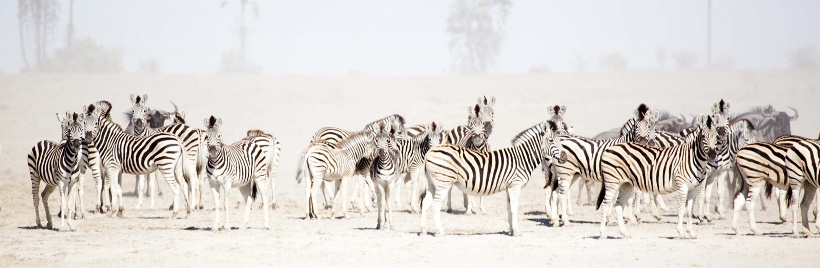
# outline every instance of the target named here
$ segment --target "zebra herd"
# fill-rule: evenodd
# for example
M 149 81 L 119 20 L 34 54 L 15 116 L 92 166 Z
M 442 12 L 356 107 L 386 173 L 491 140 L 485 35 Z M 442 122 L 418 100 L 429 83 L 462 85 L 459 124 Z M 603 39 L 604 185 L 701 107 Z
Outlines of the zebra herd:
M 462 191 L 468 215 L 478 201 L 478 211 L 484 212 L 483 197 L 505 191 L 507 195 L 509 235 L 519 236 L 518 209 L 521 190 L 539 164 L 546 177 L 546 215 L 555 225 L 566 226 L 573 214 L 569 198 L 570 188 L 576 181 L 601 183 L 596 204 L 601 211 L 600 236 L 606 238 L 606 226 L 613 218 L 622 236 L 629 237 L 623 220 L 640 222 L 642 202 L 649 200 L 654 218 L 660 219 L 659 209 L 665 208 L 661 194 L 676 194 L 678 198 L 678 223 L 676 229 L 680 237 L 695 237 L 691 219 L 713 221 L 709 208 L 713 186 L 718 185 L 718 214 L 722 217 L 723 194 L 733 178 L 737 181 L 732 228 L 739 234 L 738 216 L 741 209 L 747 206 L 751 229 L 755 233 L 754 203 L 765 185 L 766 195 L 777 194 L 781 220 L 786 221 L 785 210 L 801 197 L 802 227 L 797 226 L 797 209 L 793 210 L 794 235 L 811 235 L 808 225 L 808 210 L 820 185 L 820 141 L 787 134 L 768 142 L 759 137 L 776 132 L 758 128 L 762 124 L 772 124 L 777 116 L 759 117 L 757 130 L 752 119 L 730 117 L 730 102 L 722 100 L 713 103 L 710 113 L 694 116 L 694 123 L 676 133 L 660 129 L 667 123 L 685 126 L 685 120 L 662 119 L 662 113 L 644 104 L 639 105 L 614 138 L 598 139 L 571 134 L 572 127 L 563 120 L 567 107 L 560 105 L 549 106 L 548 118 L 522 131 L 512 139 L 510 148 L 491 150 L 487 140 L 493 131 L 495 98 L 485 96 L 469 107 L 466 124 L 447 130 L 439 121 L 405 127 L 405 118 L 397 113 L 369 123 L 359 132 L 332 127 L 319 128 L 301 155 L 297 167 L 296 182 L 305 184 L 305 219 L 319 218 L 316 202 L 322 189 L 332 217 L 347 217 L 347 200 L 342 200 L 339 210 L 334 206 L 347 196 L 347 179 L 354 179 L 359 213 L 364 214 L 366 192 L 375 192 L 378 209 L 377 228 L 393 229 L 391 200 L 408 184 L 411 212 L 420 212 L 420 234 L 426 234 L 427 213 L 432 208 L 436 235 L 445 235 L 441 220 L 442 201 L 454 187 Z M 261 196 L 265 228 L 269 228 L 268 208 L 275 208 L 275 178 L 282 146 L 276 137 L 261 130 L 249 130 L 244 138 L 227 145 L 222 137 L 223 120 L 215 116 L 205 117 L 203 130 L 186 124 L 184 112 L 162 112 L 146 107 L 147 95 L 131 96 L 128 127 L 123 128 L 111 120 L 112 105 L 104 100 L 83 107 L 82 111 L 58 115 L 62 133 L 62 142 L 40 141 L 33 147 L 28 157 L 37 226 L 42 227 L 39 214 L 39 202 L 42 197 L 47 217 L 47 228 L 53 227 L 47 199 L 56 188 L 61 192 L 60 230 L 74 229 L 73 219 L 83 218 L 82 175 L 89 169 L 96 186 L 95 211 L 123 217 L 121 174 L 146 175 L 137 181 L 138 208 L 141 204 L 146 182 L 152 208 L 156 189 L 156 175 L 162 176 L 170 187 L 173 197 L 171 218 L 178 218 L 184 201 L 186 216 L 203 207 L 202 192 L 209 185 L 215 204 L 213 230 L 230 230 L 229 199 L 231 188 L 238 188 L 245 205 L 244 217 L 240 229 L 247 225 L 252 202 Z M 220 207 L 225 210 L 224 222 L 220 224 Z M 41 182 L 45 183 L 45 189 L 38 195 Z M 448 211 L 453 209 L 448 199 Z

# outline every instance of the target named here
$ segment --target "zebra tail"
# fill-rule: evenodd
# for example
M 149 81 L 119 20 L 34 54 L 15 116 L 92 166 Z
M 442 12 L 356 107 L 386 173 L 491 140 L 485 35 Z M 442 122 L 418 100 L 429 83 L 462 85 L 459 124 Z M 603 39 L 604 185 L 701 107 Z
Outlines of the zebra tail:
M 281 154 L 281 145 L 278 139 L 274 138 L 274 147 L 272 151 L 271 149 L 270 163 L 268 171 L 268 177 L 270 181 L 274 180 L 278 167 L 279 163 L 279 159 Z
M 793 192 L 791 187 L 787 187 L 789 188 L 786 191 L 786 208 L 790 208 L 790 207 L 792 203 L 793 196 Z
M 606 191 L 605 183 L 602 179 L 601 185 L 601 189 L 598 196 L 596 203 L 596 210 L 601 208 L 601 205 L 604 199 Z
M 255 203 L 259 190 L 256 183 L 255 184 L 255 180 L 251 180 L 250 182 L 251 186 L 251 191 L 250 195 L 253 203 L 254 201 Z
M 771 184 L 767 179 L 765 187 L 765 194 L 768 199 L 771 199 L 772 194 L 773 190 L 773 184 Z
M 304 150 L 302 155 L 298 163 L 299 163 L 297 169 L 296 180 L 297 184 L 300 184 L 304 180 L 305 174 L 304 172 L 307 170 L 307 153 L 310 147 L 309 147 L 305 150 Z

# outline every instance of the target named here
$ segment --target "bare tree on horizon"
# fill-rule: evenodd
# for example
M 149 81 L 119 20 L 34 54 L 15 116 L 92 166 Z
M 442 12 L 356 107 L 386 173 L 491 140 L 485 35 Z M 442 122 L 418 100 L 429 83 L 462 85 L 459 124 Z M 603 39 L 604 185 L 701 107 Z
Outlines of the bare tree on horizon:
M 447 32 L 450 36 L 449 48 L 453 58 L 453 66 L 456 71 L 467 73 L 484 73 L 494 64 L 499 54 L 501 45 L 504 39 L 504 30 L 507 18 L 512 5 L 511 0 L 455 0 L 451 7 L 450 14 L 447 21 Z
M 53 32 L 54 27 L 59 19 L 59 4 L 54 0 L 18 0 L 18 24 L 19 30 L 21 51 L 26 69 L 30 67 L 26 53 L 26 45 L 25 40 L 27 36 L 27 31 L 33 30 L 34 40 L 35 57 L 38 63 L 47 57 L 48 38 Z
M 255 17 L 259 17 L 258 9 L 258 5 L 257 1 L 253 0 L 238 0 L 240 8 L 240 12 L 239 21 L 240 26 L 239 30 L 240 46 L 239 51 L 241 59 L 244 61 L 246 56 L 246 38 L 247 30 L 245 20 L 246 7 L 250 4 Z M 226 0 L 221 3 L 221 7 L 223 8 L 232 0 Z

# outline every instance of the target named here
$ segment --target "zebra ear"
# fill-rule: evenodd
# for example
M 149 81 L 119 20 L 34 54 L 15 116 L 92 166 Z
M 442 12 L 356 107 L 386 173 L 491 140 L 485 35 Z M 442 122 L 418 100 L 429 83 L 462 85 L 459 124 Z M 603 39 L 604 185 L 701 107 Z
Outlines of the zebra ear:
M 566 107 L 565 105 L 561 105 L 560 114 L 563 116 L 564 115 L 566 111 Z
M 492 96 L 491 97 L 488 105 L 490 106 L 494 106 L 496 99 L 496 97 Z
M 204 126 L 205 124 L 206 128 L 210 126 L 209 123 L 210 119 L 209 121 L 209 117 L 205 117 L 203 123 L 204 121 Z
M 136 103 L 136 96 L 134 94 L 130 94 L 130 98 L 131 102 L 132 105 Z
M 222 126 L 222 118 L 217 118 L 216 121 L 215 126 L 220 127 Z
M 142 99 L 142 103 L 144 104 L 147 100 L 147 94 L 143 94 Z
M 59 122 L 62 124 L 64 124 L 66 120 L 67 116 L 68 118 L 68 112 L 66 116 L 66 117 L 61 117 L 59 113 L 55 113 Z

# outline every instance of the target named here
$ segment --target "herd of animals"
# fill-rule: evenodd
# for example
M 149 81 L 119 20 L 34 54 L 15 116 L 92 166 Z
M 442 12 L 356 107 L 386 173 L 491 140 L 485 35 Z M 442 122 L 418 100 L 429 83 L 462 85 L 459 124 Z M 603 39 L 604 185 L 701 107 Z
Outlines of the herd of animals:
M 487 141 L 493 130 L 495 97 L 484 97 L 468 108 L 467 123 L 448 130 L 439 122 L 408 126 L 401 115 L 391 115 L 367 124 L 360 132 L 328 127 L 319 129 L 300 156 L 296 180 L 305 185 L 305 219 L 317 218 L 317 202 L 321 191 L 333 219 L 338 211 L 347 218 L 347 180 L 354 181 L 354 204 L 363 214 L 367 193 L 374 192 L 378 207 L 377 228 L 392 229 L 392 206 L 403 188 L 407 188 L 411 212 L 420 214 L 420 234 L 426 234 L 427 213 L 432 208 L 436 235 L 445 235 L 441 220 L 442 203 L 454 187 L 463 192 L 467 212 L 472 214 L 474 202 L 484 212 L 482 197 L 507 191 L 509 235 L 521 235 L 518 225 L 519 195 L 539 165 L 546 176 L 546 215 L 555 226 L 566 226 L 573 214 L 569 193 L 573 183 L 580 185 L 578 196 L 586 189 L 588 199 L 592 198 L 598 182 L 597 206 L 601 210 L 600 235 L 606 237 L 606 225 L 614 219 L 622 236 L 629 237 L 623 220 L 640 222 L 640 208 L 648 202 L 655 218 L 660 220 L 659 210 L 667 210 L 661 195 L 674 193 L 678 198 L 678 232 L 681 238 L 695 237 L 692 220 L 713 221 L 709 207 L 714 186 L 718 187 L 717 211 L 722 219 L 725 192 L 734 184 L 733 229 L 739 234 L 738 215 L 745 206 L 753 233 L 759 232 L 755 226 L 754 205 L 764 189 L 767 196 L 777 195 L 781 221 L 786 222 L 786 210 L 799 199 L 802 225 L 798 227 L 797 208 L 793 209 L 794 235 L 809 236 L 808 211 L 820 184 L 820 144 L 817 140 L 791 135 L 790 123 L 799 117 L 767 106 L 754 108 L 742 114 L 729 115 L 730 102 L 722 100 L 713 103 L 709 112 L 693 117 L 692 121 L 640 104 L 622 127 L 591 138 L 571 134 L 572 128 L 564 121 L 565 105 L 548 106 L 548 118 L 514 135 L 510 147 L 492 150 Z M 38 202 L 42 197 L 49 230 L 53 225 L 47 197 L 56 189 L 60 194 L 60 230 L 74 230 L 73 220 L 84 218 L 82 177 L 89 169 L 96 186 L 95 212 L 123 217 L 121 174 L 137 175 L 138 207 L 142 205 L 146 183 L 153 208 L 157 176 L 162 176 L 170 187 L 173 197 L 171 218 L 178 218 L 184 200 L 186 215 L 204 208 L 201 192 L 210 188 L 215 206 L 212 230 L 230 230 L 229 196 L 232 188 L 239 188 L 245 210 L 240 229 L 247 225 L 252 203 L 261 197 L 265 227 L 269 229 L 268 210 L 276 207 L 275 177 L 281 151 L 279 139 L 261 130 L 249 130 L 244 138 L 227 144 L 222 137 L 223 119 L 213 116 L 205 117 L 202 129 L 186 123 L 184 112 L 155 110 L 146 107 L 147 95 L 131 96 L 128 126 L 124 128 L 111 120 L 112 105 L 106 101 L 99 101 L 83 107 L 82 111 L 58 115 L 63 137 L 60 142 L 40 141 L 30 151 L 28 159 L 37 227 L 42 227 Z M 225 209 L 224 223 L 218 214 Z

